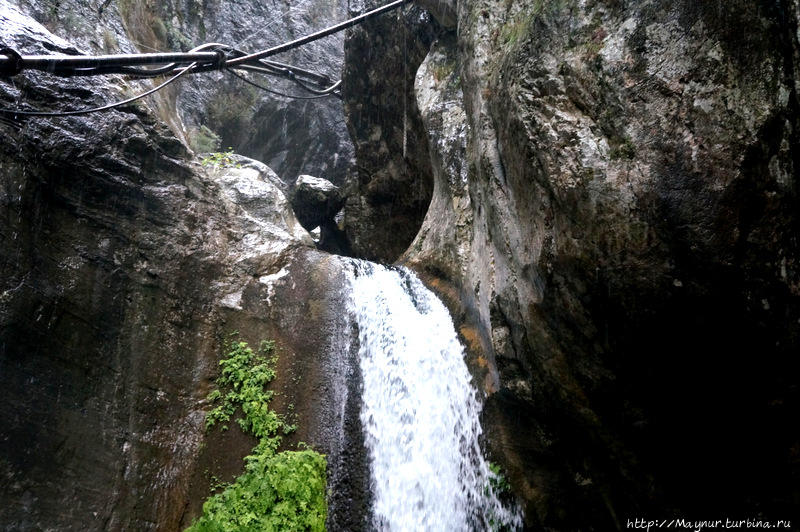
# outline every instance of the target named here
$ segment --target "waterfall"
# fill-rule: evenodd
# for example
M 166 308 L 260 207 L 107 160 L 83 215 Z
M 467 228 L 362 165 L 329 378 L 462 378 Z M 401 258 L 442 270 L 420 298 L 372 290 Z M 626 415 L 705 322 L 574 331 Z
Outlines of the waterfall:
M 519 512 L 505 508 L 499 501 L 490 482 L 491 473 L 479 446 L 481 405 L 464 360 L 464 351 L 458 340 L 450 315 L 440 300 L 407 269 L 385 267 L 359 260 L 351 260 L 351 309 L 359 329 L 359 361 L 363 382 L 361 418 L 370 465 L 372 500 L 372 524 L 375 529 L 389 531 L 460 531 L 522 528 Z

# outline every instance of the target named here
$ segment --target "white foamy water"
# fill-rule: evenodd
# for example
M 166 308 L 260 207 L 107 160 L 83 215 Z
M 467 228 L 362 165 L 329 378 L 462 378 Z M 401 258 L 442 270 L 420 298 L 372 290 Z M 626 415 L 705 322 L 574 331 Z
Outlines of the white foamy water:
M 464 361 L 464 351 L 457 338 L 450 315 L 440 300 L 409 271 L 352 260 L 352 309 L 359 328 L 360 361 L 363 383 L 361 419 L 370 460 L 374 528 L 386 531 L 452 531 L 489 530 L 504 525 L 510 529 L 521 528 L 519 513 L 502 507 L 490 485 L 490 472 L 479 446 L 481 405 Z

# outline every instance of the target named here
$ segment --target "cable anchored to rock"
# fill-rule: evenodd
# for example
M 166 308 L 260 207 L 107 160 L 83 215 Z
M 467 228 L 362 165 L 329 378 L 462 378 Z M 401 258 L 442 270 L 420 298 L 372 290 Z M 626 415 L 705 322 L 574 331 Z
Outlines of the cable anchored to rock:
M 186 52 L 98 55 L 22 55 L 12 48 L 0 47 L 0 79 L 14 76 L 26 70 L 37 70 L 64 77 L 123 74 L 133 78 L 152 78 L 175 73 L 172 77 L 159 85 L 140 94 L 122 101 L 102 106 L 70 111 L 47 111 L 0 108 L 0 117 L 12 118 L 31 116 L 65 116 L 85 114 L 108 110 L 125 105 L 156 92 L 187 74 L 214 71 L 227 71 L 248 84 L 270 93 L 289 98 L 309 99 L 333 96 L 341 98 L 341 80 L 334 82 L 327 76 L 295 66 L 268 60 L 267 58 L 302 46 L 344 30 L 401 7 L 413 0 L 397 0 L 307 36 L 264 50 L 248 54 L 225 44 L 207 43 Z M 289 94 L 271 89 L 246 78 L 236 70 L 286 79 L 292 82 L 309 95 Z

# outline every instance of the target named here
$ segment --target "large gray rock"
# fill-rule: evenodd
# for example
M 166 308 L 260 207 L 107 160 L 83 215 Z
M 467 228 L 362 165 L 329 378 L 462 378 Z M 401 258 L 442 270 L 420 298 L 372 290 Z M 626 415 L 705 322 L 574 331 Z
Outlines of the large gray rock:
M 234 147 L 237 152 L 265 162 L 289 184 L 300 174 L 326 175 L 333 183 L 342 184 L 352 160 L 353 148 L 345 125 L 342 101 L 335 97 L 298 100 L 262 92 L 229 75 L 197 76 L 185 83 L 175 101 L 187 133 L 195 141 L 204 135 L 202 127 L 206 127 L 219 135 L 222 148 Z M 266 49 L 317 31 L 347 18 L 347 2 L 343 0 L 304 0 L 285 2 L 249 2 L 244 5 L 233 2 L 213 2 L 199 3 L 194 0 L 176 0 L 157 4 L 149 10 L 167 27 L 166 47 L 170 49 L 187 49 L 199 42 L 222 42 L 247 51 Z M 332 83 L 340 79 L 343 62 L 343 34 L 337 34 L 271 58 L 328 76 Z M 272 78 L 253 78 L 257 82 L 280 92 L 308 97 L 313 95 L 294 85 Z
M 146 103 L 175 135 L 198 152 L 235 148 L 236 152 L 265 162 L 290 184 L 301 173 L 325 175 L 338 184 L 342 184 L 352 159 L 353 150 L 344 121 L 342 102 L 335 97 L 297 100 L 259 91 L 228 74 L 206 73 L 189 77 L 148 99 Z M 316 31 L 348 17 L 345 0 L 301 0 L 288 3 L 262 2 L 201 2 L 190 0 L 98 2 L 94 9 L 81 0 L 18 0 L 23 11 L 86 53 L 123 53 L 165 51 L 186 51 L 203 43 L 216 42 L 235 46 L 244 51 L 265 49 Z M 334 81 L 339 79 L 343 56 L 343 34 L 338 34 L 272 58 L 327 75 Z M 294 85 L 268 78 L 252 78 L 280 92 L 310 96 Z M 150 82 L 126 82 L 126 94 L 143 90 Z
M 364 512 L 366 483 L 358 408 L 358 384 L 350 325 L 340 310 L 344 304 L 342 264 L 334 257 L 317 252 L 291 210 L 276 174 L 260 163 L 235 156 L 217 166 L 202 166 L 147 107 L 132 105 L 107 113 L 77 117 L 28 120 L 19 132 L 0 124 L 7 141 L 0 144 L 0 386 L 0 528 L 7 530 L 183 530 L 199 513 L 214 477 L 228 482 L 243 470 L 242 458 L 256 442 L 233 426 L 229 432 L 204 431 L 206 400 L 226 338 L 234 331 L 251 344 L 274 338 L 279 350 L 274 408 L 284 413 L 293 407 L 300 428 L 286 443 L 305 441 L 328 456 L 330 486 L 330 529 L 345 529 Z M 63 105 L 64 95 L 79 95 L 86 105 L 101 102 L 117 91 L 119 77 L 97 78 L 89 90 L 82 80 L 23 73 L 9 82 L 0 79 L 0 102 L 31 102 L 48 109 Z M 0 40 L 28 54 L 69 47 L 5 1 L 0 0 Z
M 334 185 L 329 181 L 308 175 L 301 175 L 296 180 L 292 197 L 292 207 L 300 223 L 305 229 L 310 231 L 327 223 L 334 223 L 334 218 L 344 205 L 345 199 L 339 188 Z
M 798 497 L 796 452 L 800 439 L 792 420 L 797 417 L 800 338 L 800 267 L 797 158 L 800 148 L 796 61 L 798 54 L 796 5 L 735 1 L 719 6 L 692 2 L 642 2 L 526 3 L 485 0 L 459 3 L 457 37 L 439 39 L 418 71 L 415 86 L 422 124 L 411 136 L 428 137 L 435 190 L 422 229 L 402 259 L 422 272 L 456 312 L 477 378 L 487 394 L 484 420 L 490 452 L 506 468 L 515 491 L 524 500 L 529 526 L 555 529 L 615 529 L 642 511 L 662 515 L 677 511 L 786 515 Z M 377 123 L 364 116 L 362 136 Z M 380 80 L 393 74 L 387 70 L 373 75 Z M 751 427 L 732 434 L 729 427 Z

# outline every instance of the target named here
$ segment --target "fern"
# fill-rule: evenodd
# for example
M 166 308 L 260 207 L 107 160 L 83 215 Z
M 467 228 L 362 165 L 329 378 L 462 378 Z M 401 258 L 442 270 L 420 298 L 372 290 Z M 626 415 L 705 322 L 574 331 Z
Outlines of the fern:
M 216 382 L 218 387 L 206 399 L 216 405 L 209 414 L 206 421 L 207 430 L 220 422 L 228 422 L 239 408 L 243 415 L 236 420 L 242 430 L 257 437 L 259 442 L 250 455 L 245 458 L 245 472 L 221 492 L 211 497 L 203 504 L 203 515 L 188 528 L 186 532 L 283 531 L 323 531 L 327 512 L 325 493 L 326 485 L 326 458 L 300 443 L 300 450 L 277 452 L 281 439 L 280 433 L 291 432 L 295 427 L 286 423 L 268 406 L 274 394 L 264 387 L 275 378 L 274 343 L 263 341 L 257 354 L 244 342 L 232 342 L 229 347 L 227 356 L 220 362 L 221 373 Z

